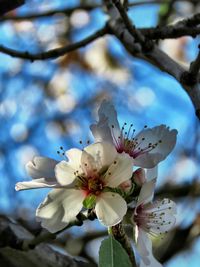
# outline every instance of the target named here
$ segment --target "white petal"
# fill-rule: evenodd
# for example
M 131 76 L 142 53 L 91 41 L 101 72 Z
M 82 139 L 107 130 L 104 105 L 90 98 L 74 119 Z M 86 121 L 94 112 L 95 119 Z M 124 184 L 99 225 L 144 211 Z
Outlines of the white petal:
M 83 150 L 85 151 L 91 155 L 95 162 L 97 168 L 99 169 L 103 167 L 108 167 L 114 160 L 117 155 L 117 152 L 113 144 L 106 142 L 100 142 L 89 145 Z
M 49 180 L 49 182 L 44 178 L 38 178 L 40 179 L 35 179 L 31 181 L 19 182 L 16 184 L 15 189 L 16 191 L 23 190 L 31 189 L 42 188 L 49 188 L 60 187 L 60 185 L 56 182 L 52 182 L 54 181 L 50 182 Z
M 160 125 L 153 128 L 146 129 L 142 131 L 137 135 L 134 137 L 136 138 L 139 144 L 141 141 L 140 148 L 143 149 L 146 147 L 148 147 L 149 143 L 154 144 L 158 144 L 156 147 L 149 152 L 147 152 L 144 154 L 139 154 L 135 159 L 135 165 L 146 168 L 152 168 L 161 161 L 165 159 L 175 146 L 176 142 L 177 131 L 173 129 L 174 130 L 169 130 L 169 128 L 164 125 Z M 146 139 L 142 141 L 142 138 Z M 161 140 L 161 143 L 158 142 Z
M 74 219 L 76 216 L 81 210 L 83 206 L 83 200 L 84 200 L 86 196 L 84 192 L 84 191 L 79 190 L 75 190 L 71 189 L 72 190 L 67 190 L 67 198 L 66 196 L 63 202 L 63 205 L 65 213 L 64 218 L 63 216 L 63 221 L 69 221 L 74 220 Z
M 167 210 L 168 212 L 168 213 L 172 214 L 176 214 L 176 206 L 175 202 L 174 202 L 171 200 L 167 198 L 162 199 L 164 200 L 159 200 L 155 201 L 152 203 L 146 206 L 145 210 L 147 210 L 151 212 L 162 210 Z
M 34 179 L 41 178 L 43 177 L 47 179 L 45 180 L 55 181 L 55 176 L 54 169 L 56 165 L 58 162 L 50 158 L 40 157 L 34 157 L 34 159 L 26 164 L 26 170 L 29 175 Z
M 134 159 L 134 165 L 137 166 L 144 168 L 152 168 L 161 161 L 164 159 L 162 159 L 163 157 L 161 153 L 153 153 L 147 152 L 144 154 L 142 154 L 138 156 Z
M 101 193 L 96 202 L 96 204 L 95 208 L 96 214 L 100 222 L 106 226 L 112 226 L 118 224 L 123 218 L 126 213 L 127 210 L 127 206 L 126 202 L 119 194 L 110 192 L 104 192 L 106 193 Z
M 121 153 L 123 154 L 118 154 L 114 161 L 108 169 L 105 175 L 105 179 L 104 181 L 106 186 L 108 186 L 114 188 L 118 186 L 122 183 L 130 179 L 132 175 L 132 171 L 133 161 L 131 157 L 125 153 Z
M 74 148 L 72 149 L 71 149 L 65 152 L 65 154 L 67 157 L 69 161 L 68 160 L 68 165 L 70 165 L 72 169 L 76 170 L 77 171 L 81 171 L 80 166 L 81 164 L 82 150 L 81 150 Z
M 73 169 L 73 168 L 70 163 L 65 161 L 62 161 L 56 165 L 55 170 L 56 180 L 57 178 L 58 183 L 62 185 L 63 186 L 69 185 L 70 184 L 74 181 L 76 177 L 75 173 L 76 169 Z
M 52 215 L 52 218 L 48 219 L 38 217 L 36 218 L 38 222 L 41 222 L 41 226 L 49 231 L 49 232 L 54 233 L 55 233 L 65 228 L 68 224 L 69 223 L 63 222 L 62 223 L 62 219 L 64 215 L 64 210 L 61 205 L 55 212 L 53 217 Z
M 153 167 L 155 168 L 147 169 L 146 172 L 146 180 L 147 182 L 152 180 L 157 179 L 158 175 L 158 166 Z
M 160 201 L 156 201 L 151 204 L 147 205 L 145 208 L 145 212 L 146 214 L 150 214 L 153 212 L 154 215 L 149 217 L 148 227 L 150 227 L 151 232 L 158 233 L 156 234 L 164 233 L 170 230 L 174 225 L 176 221 L 176 216 L 175 218 L 176 210 L 176 204 L 172 201 L 171 200 L 166 198 Z
M 136 247 L 139 254 L 141 258 L 140 267 L 162 267 L 162 266 L 154 257 L 152 253 L 152 243 L 146 232 L 139 228 L 138 231 L 138 235 L 136 241 Z
M 145 204 L 151 202 L 153 198 L 154 194 L 155 187 L 156 181 L 156 179 L 154 179 L 152 180 L 144 183 L 140 191 L 139 198 L 138 196 L 137 206 L 139 206 L 141 204 Z
M 45 220 L 48 220 L 52 219 L 56 221 L 60 220 L 60 223 L 68 223 L 76 218 L 76 216 L 80 211 L 82 208 L 82 203 L 85 197 L 84 193 L 82 191 L 73 189 L 55 189 L 50 192 L 46 198 L 43 203 L 40 204 L 36 211 L 36 215 L 39 219 L 41 222 L 44 218 L 46 223 L 47 221 Z M 57 215 L 59 218 L 55 218 Z M 61 214 L 62 212 L 62 218 L 61 216 L 60 218 Z
M 90 127 L 90 128 L 95 139 L 95 142 L 99 142 L 104 141 L 111 143 L 113 143 L 113 139 L 111 134 L 111 130 L 108 124 L 108 118 L 103 115 L 102 115 L 97 124 L 92 124 Z
M 117 117 L 117 113 L 114 107 L 109 101 L 103 100 L 100 107 L 98 111 L 99 119 L 100 120 L 105 117 L 108 118 L 108 123 L 110 128 L 112 128 L 113 125 L 115 127 L 112 130 L 115 137 L 121 136 L 120 135 L 120 128 Z
M 91 154 L 90 154 L 85 151 L 82 152 L 81 163 L 81 168 L 83 172 L 87 177 L 92 176 L 93 176 L 95 168 L 96 170 L 100 170 L 102 168 L 102 164 L 101 166 L 100 161 L 98 162 L 97 160 L 97 163 Z

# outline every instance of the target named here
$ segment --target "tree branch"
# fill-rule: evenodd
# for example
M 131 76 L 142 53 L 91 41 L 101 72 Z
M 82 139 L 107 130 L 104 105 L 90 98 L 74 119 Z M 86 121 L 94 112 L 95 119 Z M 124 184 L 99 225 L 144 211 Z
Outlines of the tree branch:
M 26 15 L 12 16 L 14 15 L 7 15 L 0 18 L 0 21 L 14 20 L 16 21 L 31 20 L 48 17 L 58 14 L 63 14 L 67 16 L 69 16 L 75 11 L 79 9 L 87 11 L 91 11 L 97 8 L 101 8 L 103 6 L 100 4 L 81 4 L 71 8 L 57 9 L 51 10 L 41 13 L 30 13 Z M 160 4 L 164 1 L 162 0 L 154 0 L 150 1 L 148 0 L 146 1 L 141 1 L 130 3 L 129 3 L 128 7 L 133 7 L 141 5 L 150 4 Z M 6 1 L 8 0 L 3 0 Z M 23 1 L 25 0 L 20 0 Z
M 200 27 L 196 27 L 200 24 L 200 13 L 196 13 L 198 14 L 195 14 L 189 18 L 183 19 L 172 25 L 165 26 L 161 27 L 158 26 L 154 28 L 143 28 L 139 30 L 145 35 L 145 37 L 152 39 L 159 39 L 176 38 L 181 37 L 185 35 L 191 36 L 195 38 L 200 32 Z
M 126 11 L 122 4 L 121 4 L 120 0 L 112 0 L 112 1 L 118 10 L 125 25 L 129 32 L 136 40 L 137 41 L 141 43 L 144 43 L 145 39 L 143 35 L 144 34 L 140 34 L 142 33 L 136 29 L 135 25 L 130 22 L 132 21 L 130 21 Z
M 200 26 L 198 27 L 186 27 L 188 26 L 177 27 L 174 25 L 170 25 L 170 26 L 150 28 L 143 28 L 139 29 L 145 37 L 151 39 L 155 40 L 164 39 L 172 39 L 179 38 L 185 36 L 190 36 L 194 38 L 198 35 L 200 34 Z
M 45 52 L 37 53 L 34 54 L 27 51 L 24 51 L 24 52 L 13 49 L 0 45 L 0 52 L 9 55 L 13 57 L 30 60 L 32 62 L 36 60 L 54 59 L 64 55 L 75 50 L 85 46 L 87 45 L 98 38 L 103 36 L 108 33 L 108 31 L 107 26 L 106 26 L 99 30 L 82 40 L 73 44 L 70 44 L 63 47 L 50 50 Z
M 121 43 L 132 56 L 142 59 L 152 64 L 158 68 L 162 71 L 166 72 L 174 77 L 182 86 L 189 96 L 194 106 L 196 114 L 200 121 L 200 90 L 199 83 L 191 84 L 193 85 L 187 83 L 185 78 L 185 74 L 188 75 L 188 71 L 187 71 L 180 65 L 150 41 L 146 40 L 145 45 L 141 44 L 135 42 L 135 38 L 131 35 L 129 31 L 126 26 L 122 16 L 120 21 L 115 5 L 114 7 L 111 0 L 104 0 L 105 4 L 107 8 L 110 19 L 109 24 L 110 32 L 114 35 L 119 39 Z
M 18 7 L 24 4 L 25 2 L 25 0 L 0 0 L 0 16 L 1 16 L 10 11 L 17 8 Z
M 11 15 L 3 16 L 0 20 L 1 21 L 13 20 L 16 21 L 31 20 L 36 19 L 49 17 L 53 16 L 57 14 L 63 14 L 67 16 L 70 16 L 73 12 L 77 10 L 81 10 L 90 11 L 96 8 L 98 8 L 102 5 L 90 4 L 81 4 L 74 7 L 70 8 L 57 9 L 51 10 L 41 13 L 30 13 L 26 15 L 15 16 Z
M 189 71 L 189 75 L 191 76 L 191 80 L 192 78 L 195 84 L 196 83 L 198 79 L 198 76 L 200 68 L 200 51 L 199 51 L 197 56 L 195 60 L 191 63 Z M 200 46 L 199 44 L 199 48 L 200 50 Z
M 195 182 L 191 184 L 185 183 L 187 184 L 176 185 L 166 184 L 161 188 L 157 191 L 155 195 L 160 198 L 167 197 L 177 198 L 188 197 L 192 198 L 196 198 L 200 197 L 200 184 L 199 182 Z

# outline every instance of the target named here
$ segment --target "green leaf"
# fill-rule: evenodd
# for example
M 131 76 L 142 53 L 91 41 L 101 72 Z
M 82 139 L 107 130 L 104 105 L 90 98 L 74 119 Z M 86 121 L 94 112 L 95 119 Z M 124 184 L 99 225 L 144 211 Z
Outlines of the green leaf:
M 110 237 L 102 241 L 99 253 L 99 267 L 132 267 L 132 265 L 129 259 L 128 255 L 119 242 L 115 240 L 111 235 Z
M 87 209 L 90 209 L 94 207 L 95 205 L 96 200 L 96 196 L 91 194 L 89 195 L 85 198 L 83 202 L 83 206 Z

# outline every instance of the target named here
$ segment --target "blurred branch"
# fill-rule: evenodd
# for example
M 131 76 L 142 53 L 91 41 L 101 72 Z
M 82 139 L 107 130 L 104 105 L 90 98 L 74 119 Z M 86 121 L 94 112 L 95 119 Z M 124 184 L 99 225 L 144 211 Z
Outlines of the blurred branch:
M 17 8 L 18 7 L 24 4 L 25 2 L 25 0 L 0 0 L 0 16 L 1 16 L 10 11 Z
M 166 184 L 156 192 L 156 196 L 158 197 L 162 197 L 171 196 L 174 198 L 185 197 L 199 197 L 200 195 L 200 183 L 195 180 L 194 179 L 194 183 L 190 184 L 186 184 L 176 185 Z
M 94 265 L 90 263 L 86 263 L 79 261 L 77 261 L 71 257 L 70 257 L 63 253 L 59 253 L 47 244 L 41 244 L 33 250 L 26 251 L 22 251 L 22 247 L 19 245 L 25 240 L 29 240 L 32 238 L 32 234 L 23 227 L 4 216 L 0 216 L 0 265 L 3 266 L 16 267 L 39 266 L 42 264 L 43 267 L 51 266 L 64 267 L 70 266 L 79 267 L 93 267 Z
M 198 213 L 196 217 L 196 218 L 192 224 L 184 229 L 178 228 L 175 229 L 173 237 L 167 246 L 167 251 L 166 249 L 160 258 L 160 260 L 162 263 L 167 261 L 177 254 L 191 248 L 197 237 L 198 238 L 200 235 L 200 216 Z M 163 245 L 166 247 L 166 244 Z
M 78 42 L 64 46 L 64 47 L 53 49 L 45 52 L 32 54 L 33 53 L 27 52 L 28 51 L 23 52 L 16 50 L 0 45 L 0 52 L 4 53 L 13 57 L 30 60 L 32 62 L 36 60 L 54 59 L 64 55 L 70 52 L 85 46 L 95 40 L 105 35 L 108 31 L 107 27 L 106 26 L 99 30 L 82 40 Z
M 13 20 L 17 21 L 30 20 L 49 17 L 59 14 L 63 14 L 67 16 L 70 16 L 73 12 L 77 10 L 81 10 L 90 11 L 101 6 L 102 5 L 90 4 L 81 4 L 74 7 L 68 8 L 58 9 L 50 10 L 45 12 L 39 13 L 31 13 L 24 15 L 15 16 L 11 15 L 7 15 L 1 18 L 0 17 L 0 21 Z
M 34 248 L 41 243 L 46 242 L 50 240 L 55 239 L 57 235 L 66 230 L 72 227 L 73 226 L 81 226 L 85 220 L 87 220 L 91 215 L 88 216 L 88 217 L 84 215 L 81 213 L 80 212 L 77 216 L 76 220 L 75 220 L 71 222 L 63 229 L 55 233 L 52 233 L 48 232 L 44 234 L 40 234 L 32 239 L 28 240 L 29 241 L 25 240 L 22 244 L 22 249 L 25 250 L 32 249 Z

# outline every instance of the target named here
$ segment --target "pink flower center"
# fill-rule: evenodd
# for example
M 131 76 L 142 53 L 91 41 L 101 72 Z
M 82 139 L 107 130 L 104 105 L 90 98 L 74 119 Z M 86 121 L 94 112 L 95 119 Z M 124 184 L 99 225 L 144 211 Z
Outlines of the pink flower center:
M 145 137 L 141 137 L 138 139 L 134 137 L 135 135 L 135 129 L 131 128 L 133 127 L 133 124 L 130 125 L 129 128 L 126 129 L 127 123 L 124 123 L 123 127 L 121 129 L 120 134 L 119 136 L 115 136 L 114 131 L 114 125 L 112 125 L 112 129 L 111 131 L 114 143 L 115 146 L 118 153 L 122 153 L 124 152 L 128 154 L 133 158 L 136 158 L 141 155 L 149 152 L 156 148 L 158 144 L 162 142 L 160 139 L 158 142 L 152 144 L 152 143 L 145 144 Z M 147 126 L 144 126 L 144 128 L 147 128 Z
M 77 188 L 81 190 L 85 191 L 86 195 L 92 194 L 97 196 L 98 195 L 100 194 L 105 186 L 102 175 L 101 175 L 96 172 L 92 175 L 91 171 L 89 176 L 86 174 L 82 174 L 77 176 L 76 185 Z

